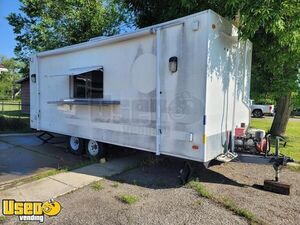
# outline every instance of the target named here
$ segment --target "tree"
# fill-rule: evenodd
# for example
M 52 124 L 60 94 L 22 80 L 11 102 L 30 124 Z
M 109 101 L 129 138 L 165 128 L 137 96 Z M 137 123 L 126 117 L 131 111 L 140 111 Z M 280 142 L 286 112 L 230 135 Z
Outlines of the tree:
M 10 59 L 3 56 L 0 56 L 0 64 L 5 65 L 3 66 L 9 70 L 6 72 L 1 72 L 0 75 L 0 99 L 13 99 L 15 98 L 15 94 L 19 91 L 20 88 L 15 82 L 23 76 L 20 74 L 20 70 L 24 67 L 24 64 L 20 62 L 13 59 Z
M 276 135 L 284 135 L 292 106 L 291 97 L 291 93 L 297 89 L 297 82 L 299 79 L 300 45 L 300 4 L 299 0 L 270 0 L 266 1 L 252 0 L 208 0 L 204 1 L 196 0 L 181 0 L 176 2 L 168 0 L 125 0 L 124 4 L 135 13 L 136 22 L 139 27 L 147 26 L 179 17 L 210 8 L 223 16 L 233 20 L 239 28 L 240 39 L 245 39 L 249 38 L 253 43 L 253 70 L 252 75 L 253 79 L 251 91 L 255 94 L 262 92 L 271 96 L 277 101 L 277 112 L 273 121 L 270 133 Z
M 292 100 L 294 108 L 300 108 L 300 84 L 298 87 L 298 90 L 292 93 Z
M 21 4 L 20 9 L 23 13 L 11 13 L 7 18 L 11 26 L 13 26 L 16 37 L 17 45 L 15 48 L 15 55 L 24 62 L 28 62 L 28 58 L 31 53 L 37 51 L 43 51 L 74 44 L 86 41 L 93 37 L 105 35 L 112 35 L 119 32 L 122 24 L 126 21 L 126 13 L 112 0 L 42 0 L 20 0 Z M 25 71 L 28 73 L 28 63 Z
M 262 1 L 262 2 L 253 0 L 249 1 L 244 1 L 230 0 L 228 4 L 229 7 L 239 11 L 241 16 L 240 29 L 241 36 L 250 38 L 254 44 L 254 74 L 258 77 L 268 76 L 263 81 L 268 91 L 273 94 L 277 102 L 277 110 L 270 131 L 272 135 L 277 135 L 284 136 L 292 106 L 292 92 L 297 91 L 298 87 L 297 83 L 299 76 L 300 54 L 300 3 L 298 0 Z

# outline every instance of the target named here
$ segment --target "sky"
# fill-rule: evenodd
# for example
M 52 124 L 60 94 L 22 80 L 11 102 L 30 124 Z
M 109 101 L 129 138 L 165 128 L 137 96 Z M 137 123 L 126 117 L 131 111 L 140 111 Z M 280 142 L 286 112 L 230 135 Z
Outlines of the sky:
M 10 13 L 15 12 L 19 12 L 20 3 L 19 0 L 0 0 L 0 55 L 3 55 L 7 57 L 14 57 L 14 49 L 16 44 L 15 37 L 14 32 L 13 34 L 13 29 L 8 23 L 8 22 L 5 17 L 9 15 Z
M 15 56 L 14 51 L 15 45 L 16 47 L 15 35 L 14 35 L 12 26 L 9 25 L 7 20 L 6 18 L 9 14 L 13 12 L 17 13 L 20 12 L 19 7 L 20 9 L 20 4 L 19 0 L 0 0 L 0 55 L 3 55 L 10 58 Z M 127 27 L 126 26 L 122 28 L 121 33 L 123 33 L 131 31 L 135 29 L 133 26 L 133 28 Z

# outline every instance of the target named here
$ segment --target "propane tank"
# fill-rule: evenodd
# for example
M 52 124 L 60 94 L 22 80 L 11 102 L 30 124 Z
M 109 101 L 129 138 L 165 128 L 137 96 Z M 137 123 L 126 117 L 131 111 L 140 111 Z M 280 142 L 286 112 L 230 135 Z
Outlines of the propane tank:
M 257 130 L 255 133 L 255 138 L 260 141 L 265 137 L 265 131 L 263 130 Z

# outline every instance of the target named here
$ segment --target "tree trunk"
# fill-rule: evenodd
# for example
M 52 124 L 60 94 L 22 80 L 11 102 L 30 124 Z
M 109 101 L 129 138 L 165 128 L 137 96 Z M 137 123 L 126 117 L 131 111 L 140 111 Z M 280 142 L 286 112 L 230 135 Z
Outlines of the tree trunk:
M 291 93 L 288 94 L 279 98 L 277 102 L 277 110 L 274 118 L 273 121 L 270 132 L 272 136 L 284 136 L 288 122 L 291 110 L 292 110 L 291 103 Z

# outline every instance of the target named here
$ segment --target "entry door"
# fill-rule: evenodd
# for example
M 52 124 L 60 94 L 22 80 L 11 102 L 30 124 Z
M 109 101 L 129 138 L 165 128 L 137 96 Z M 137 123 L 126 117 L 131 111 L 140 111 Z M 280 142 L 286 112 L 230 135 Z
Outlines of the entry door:
M 178 124 L 182 119 L 183 114 L 184 100 L 180 103 L 177 100 L 184 97 L 180 87 L 181 71 L 183 65 L 181 60 L 183 59 L 182 49 L 183 35 L 183 24 L 178 25 L 161 30 L 161 56 L 160 71 L 161 93 L 161 126 L 162 130 L 161 135 L 161 152 L 174 153 L 177 148 L 177 140 L 181 138 L 178 135 Z M 177 60 L 177 71 L 172 64 L 176 64 Z

